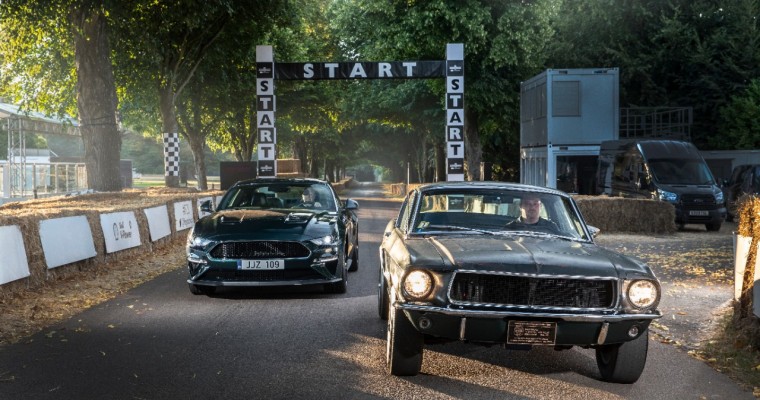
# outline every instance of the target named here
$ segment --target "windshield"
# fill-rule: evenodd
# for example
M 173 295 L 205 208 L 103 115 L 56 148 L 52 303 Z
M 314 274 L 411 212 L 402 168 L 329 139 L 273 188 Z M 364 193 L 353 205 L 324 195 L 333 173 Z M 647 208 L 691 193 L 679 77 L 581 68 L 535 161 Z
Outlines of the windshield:
M 655 180 L 662 184 L 706 185 L 714 184 L 714 179 L 710 171 L 705 162 L 700 159 L 653 159 L 648 162 Z
M 570 199 L 556 194 L 513 190 L 498 189 L 482 190 L 463 189 L 458 191 L 449 190 L 423 193 L 420 199 L 417 214 L 413 221 L 412 233 L 428 234 L 449 232 L 459 234 L 500 234 L 553 235 L 576 239 L 591 240 L 586 234 L 580 218 L 575 211 Z
M 222 200 L 218 210 L 233 209 L 291 209 L 325 211 L 337 211 L 337 201 L 330 187 L 325 184 L 312 184 L 308 182 L 300 182 L 298 183 L 285 183 L 242 185 L 231 188 Z

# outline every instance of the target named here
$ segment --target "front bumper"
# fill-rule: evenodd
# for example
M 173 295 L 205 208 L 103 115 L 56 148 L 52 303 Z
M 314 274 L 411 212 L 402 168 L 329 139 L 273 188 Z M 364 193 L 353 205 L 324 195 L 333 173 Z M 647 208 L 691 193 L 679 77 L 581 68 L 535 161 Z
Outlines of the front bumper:
M 225 286 L 232 287 L 245 287 L 322 285 L 341 281 L 343 272 L 338 269 L 341 259 L 337 256 L 327 258 L 297 260 L 291 259 L 285 259 L 285 268 L 281 270 L 238 270 L 236 260 L 221 260 L 211 261 L 189 256 L 187 265 L 189 276 L 187 283 L 195 285 L 221 287 Z
M 726 219 L 727 211 L 725 207 L 721 207 L 707 211 L 707 215 L 693 215 L 693 212 L 700 212 L 704 210 L 689 210 L 682 207 L 676 206 L 676 223 L 681 224 L 720 224 Z
M 404 303 L 395 303 L 394 307 L 402 310 L 417 330 L 425 334 L 444 339 L 491 343 L 507 343 L 508 321 L 533 321 L 556 322 L 556 345 L 569 345 L 588 346 L 626 342 L 634 339 L 646 330 L 653 319 L 661 318 L 661 312 L 649 314 L 582 314 L 518 311 L 476 310 L 468 310 Z

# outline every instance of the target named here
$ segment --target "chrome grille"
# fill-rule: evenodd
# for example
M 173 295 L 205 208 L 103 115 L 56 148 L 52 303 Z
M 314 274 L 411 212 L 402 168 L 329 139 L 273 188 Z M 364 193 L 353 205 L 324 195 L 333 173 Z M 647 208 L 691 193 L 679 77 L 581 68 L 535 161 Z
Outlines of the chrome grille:
M 241 259 L 287 258 L 299 258 L 309 256 L 310 252 L 304 245 L 298 242 L 270 241 L 251 241 L 249 242 L 230 242 L 222 243 L 214 247 L 210 253 L 211 257 L 216 258 Z
M 612 308 L 615 304 L 615 280 L 602 280 L 547 277 L 536 277 L 473 273 L 456 273 L 449 294 L 451 302 L 455 304 L 474 304 L 527 307 L 589 308 L 602 309 Z

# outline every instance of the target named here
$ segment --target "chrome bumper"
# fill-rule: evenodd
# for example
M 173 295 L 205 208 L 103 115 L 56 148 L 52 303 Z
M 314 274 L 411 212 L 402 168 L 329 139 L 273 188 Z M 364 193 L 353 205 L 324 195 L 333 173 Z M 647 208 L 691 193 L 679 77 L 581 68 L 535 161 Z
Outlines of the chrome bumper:
M 568 313 L 546 312 L 510 311 L 486 310 L 472 310 L 456 309 L 441 307 L 395 302 L 392 307 L 407 311 L 411 311 L 441 314 L 465 318 L 492 318 L 496 319 L 522 317 L 523 318 L 545 318 L 576 322 L 616 322 L 630 320 L 654 320 L 662 317 L 661 312 L 657 311 L 655 313 L 641 314 L 578 314 Z

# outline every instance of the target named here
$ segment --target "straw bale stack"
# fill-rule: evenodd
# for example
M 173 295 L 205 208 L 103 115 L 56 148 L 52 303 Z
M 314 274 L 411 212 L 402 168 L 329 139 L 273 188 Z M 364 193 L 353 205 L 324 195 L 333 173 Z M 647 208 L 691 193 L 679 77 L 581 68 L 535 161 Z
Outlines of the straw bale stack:
M 667 202 L 647 199 L 635 199 L 618 197 L 598 196 L 573 196 L 576 201 L 587 224 L 597 227 L 603 232 L 645 233 L 654 234 L 673 234 L 677 229 L 675 222 L 675 208 Z
M 0 286 L 0 296 L 11 294 L 19 290 L 41 286 L 48 282 L 72 277 L 78 274 L 96 274 L 108 267 L 110 263 L 149 253 L 156 247 L 162 247 L 179 240 L 184 240 L 187 231 L 176 232 L 172 208 L 174 202 L 191 200 L 197 203 L 198 198 L 223 194 L 217 191 L 200 192 L 194 189 L 182 188 L 151 188 L 149 189 L 128 189 L 121 192 L 109 192 L 57 197 L 9 203 L 0 206 L 0 226 L 15 225 L 19 227 L 23 238 L 30 274 L 28 278 L 20 279 Z M 97 255 L 92 258 L 52 269 L 47 268 L 39 233 L 40 221 L 73 216 L 85 216 L 90 227 Z M 141 245 L 136 247 L 112 253 L 106 253 L 105 242 L 100 224 L 100 214 L 117 212 L 133 211 L 139 227 Z M 165 205 L 169 211 L 169 222 L 172 229 L 171 235 L 151 243 L 147 219 L 142 209 Z M 194 217 L 197 218 L 197 207 L 193 207 Z

